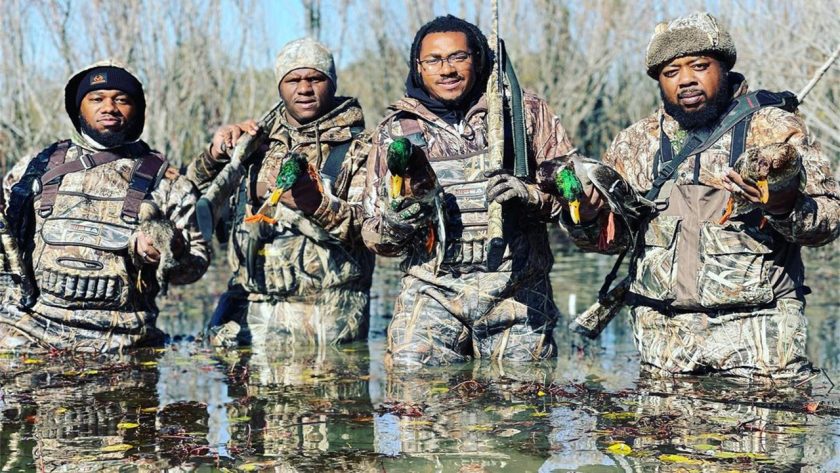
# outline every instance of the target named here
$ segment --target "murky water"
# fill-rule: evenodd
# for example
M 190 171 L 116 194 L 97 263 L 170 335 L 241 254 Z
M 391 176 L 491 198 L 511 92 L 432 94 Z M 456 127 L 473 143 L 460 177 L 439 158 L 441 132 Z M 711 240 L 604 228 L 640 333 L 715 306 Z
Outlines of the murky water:
M 641 378 L 626 316 L 616 320 L 596 342 L 587 342 L 558 327 L 559 359 L 546 364 L 510 365 L 481 362 L 409 373 L 386 371 L 383 366 L 384 334 L 398 276 L 391 265 L 378 271 L 370 343 L 322 349 L 297 349 L 268 353 L 245 350 L 216 352 L 193 340 L 223 287 L 222 278 L 210 278 L 169 305 L 159 324 L 176 338 L 165 348 L 116 359 L 6 356 L 0 362 L 0 471 L 188 471 L 244 471 L 509 472 L 718 471 L 840 471 L 840 394 L 829 391 L 824 377 L 808 390 L 769 390 L 724 384 L 719 380 L 658 381 Z M 825 250 L 817 259 L 823 266 L 809 272 L 815 292 L 809 300 L 809 354 L 833 379 L 840 380 L 838 257 Z M 609 258 L 577 253 L 570 249 L 558 252 L 553 280 L 556 300 L 565 313 L 581 311 L 590 303 L 611 263 Z

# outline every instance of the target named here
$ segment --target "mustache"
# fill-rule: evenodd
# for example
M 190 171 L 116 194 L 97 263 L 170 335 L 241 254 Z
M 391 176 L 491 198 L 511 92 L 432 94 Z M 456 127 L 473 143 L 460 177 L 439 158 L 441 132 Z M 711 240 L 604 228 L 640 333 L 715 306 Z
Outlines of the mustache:
M 702 89 L 696 88 L 692 88 L 694 89 L 690 89 L 684 90 L 678 93 L 677 97 L 680 98 L 685 98 L 685 97 L 704 93 Z

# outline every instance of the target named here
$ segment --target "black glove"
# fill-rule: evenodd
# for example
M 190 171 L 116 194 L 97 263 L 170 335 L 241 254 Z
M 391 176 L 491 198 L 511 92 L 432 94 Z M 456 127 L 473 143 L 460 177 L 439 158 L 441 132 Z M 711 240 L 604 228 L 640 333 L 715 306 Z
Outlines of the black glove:
M 408 197 L 407 198 L 389 199 L 384 199 L 386 203 L 382 209 L 382 213 L 384 225 L 383 233 L 386 233 L 389 240 L 396 244 L 401 244 L 410 240 L 420 229 L 428 226 L 433 214 L 433 208 L 429 203 L 420 201 L 414 198 Z
M 531 207 L 539 205 L 540 201 L 538 190 L 535 184 L 530 184 L 504 170 L 501 170 L 486 174 L 489 178 L 486 189 L 486 198 L 488 203 L 494 201 L 501 204 L 506 202 L 517 201 L 527 206 Z

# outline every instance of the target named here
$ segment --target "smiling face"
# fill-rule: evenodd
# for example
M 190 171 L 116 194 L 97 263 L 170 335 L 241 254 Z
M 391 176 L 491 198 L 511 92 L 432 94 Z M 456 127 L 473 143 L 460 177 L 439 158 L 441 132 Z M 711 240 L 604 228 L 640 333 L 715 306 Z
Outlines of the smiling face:
M 136 108 L 134 99 L 123 91 L 113 89 L 109 90 L 97 90 L 87 93 L 81 101 L 79 109 L 80 116 L 89 128 L 100 134 L 116 134 L 124 132 L 135 116 Z
M 308 123 L 317 119 L 329 111 L 333 105 L 336 90 L 327 75 L 317 70 L 309 68 L 294 69 L 284 76 L 278 87 L 280 95 L 286 107 L 287 117 L 293 125 L 299 126 Z
M 414 64 L 422 78 L 424 87 L 430 96 L 446 104 L 459 104 L 471 91 L 476 81 L 476 71 L 474 62 L 471 56 L 462 62 L 446 59 L 457 57 L 458 53 L 472 54 L 468 44 L 468 37 L 462 32 L 438 32 L 426 35 L 422 40 L 419 55 L 419 63 Z M 425 65 L 423 61 L 444 59 L 438 66 L 432 67 Z

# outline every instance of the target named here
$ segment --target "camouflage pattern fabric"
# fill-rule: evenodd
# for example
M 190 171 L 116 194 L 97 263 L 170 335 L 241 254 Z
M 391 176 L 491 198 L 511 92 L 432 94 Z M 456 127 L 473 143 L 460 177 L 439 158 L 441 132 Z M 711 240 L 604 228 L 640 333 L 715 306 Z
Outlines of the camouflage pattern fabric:
M 466 361 L 474 357 L 513 361 L 533 361 L 556 356 L 556 349 L 552 334 L 559 313 L 553 302 L 550 284 L 548 278 L 510 287 L 509 281 L 497 274 L 475 272 L 458 276 L 445 275 L 429 279 L 421 279 L 409 274 L 402 279 L 400 294 L 396 301 L 393 318 L 388 327 L 388 347 L 386 363 L 402 366 L 437 365 Z
M 390 114 L 374 133 L 374 146 L 368 164 L 368 177 L 364 201 L 366 216 L 362 231 L 365 243 L 376 253 L 387 256 L 404 256 L 402 289 L 388 333 L 389 354 L 394 363 L 404 365 L 451 363 L 473 357 L 492 357 L 497 359 L 531 360 L 554 356 L 554 344 L 551 333 L 559 313 L 553 302 L 550 287 L 546 282 L 553 260 L 549 247 L 545 223 L 559 216 L 560 204 L 553 196 L 537 191 L 528 200 L 530 205 L 517 202 L 505 205 L 505 247 L 500 267 L 493 270 L 487 269 L 485 250 L 488 218 L 485 196 L 488 170 L 487 147 L 486 103 L 483 97 L 466 115 L 466 121 L 455 127 L 444 122 L 413 99 L 405 98 L 391 106 Z M 427 223 L 417 222 L 414 240 L 407 240 L 404 234 L 395 234 L 389 226 L 387 215 L 388 202 L 383 191 L 388 174 L 385 158 L 387 147 L 395 137 L 406 135 L 401 120 L 416 120 L 427 144 L 425 151 L 443 189 L 446 236 L 444 261 L 438 268 L 434 255 L 426 254 L 417 237 L 425 233 Z M 524 103 L 529 158 L 533 164 L 568 154 L 573 149 L 564 129 L 543 100 L 526 93 Z
M 260 242 L 256 274 L 248 275 L 245 252 L 252 235 L 235 216 L 235 204 L 231 210 L 232 230 L 227 259 L 233 271 L 230 295 L 243 294 L 250 304 L 241 304 L 241 312 L 229 314 L 225 319 L 235 321 L 244 328 L 238 339 L 261 343 L 256 337 L 268 336 L 272 342 L 307 343 L 339 343 L 366 338 L 369 316 L 369 292 L 374 264 L 373 257 L 361 241 L 361 202 L 365 179 L 365 165 L 369 148 L 364 132 L 352 141 L 336 180 L 318 208 L 308 219 L 329 234 L 330 240 L 322 241 L 304 235 L 295 229 L 267 226 Z M 338 107 L 316 121 L 299 127 L 290 124 L 282 111 L 263 151 L 252 158 L 247 175 L 246 206 L 256 209 L 274 188 L 277 174 L 288 153 L 292 151 L 301 154 L 317 169 L 321 169 L 333 147 L 351 140 L 351 127 L 365 127 L 362 111 L 356 99 L 338 97 Z M 208 153 L 204 153 L 189 165 L 186 175 L 201 188 L 206 188 L 227 162 L 212 159 Z
M 154 327 L 158 311 L 154 299 L 160 289 L 156 277 L 156 265 L 143 264 L 130 242 L 138 224 L 123 222 L 120 215 L 135 163 L 134 158 L 122 158 L 98 167 L 64 176 L 51 214 L 46 217 L 39 215 L 40 195 L 35 198 L 36 229 L 33 255 L 35 280 L 40 293 L 36 303 L 29 311 L 14 307 L 19 295 L 8 293 L 0 314 L 0 350 L 27 345 L 95 352 L 113 351 L 162 341 L 162 334 Z M 155 207 L 180 230 L 186 244 L 185 252 L 177 256 L 169 275 L 172 284 L 187 284 L 200 278 L 208 266 L 209 251 L 197 228 L 193 210 L 199 193 L 194 185 L 170 167 L 146 200 Z M 65 163 L 94 152 L 85 138 L 76 135 L 65 157 Z M 6 178 L 5 189 L 7 195 L 13 183 L 19 179 L 28 165 L 29 159 L 18 162 Z
M 302 38 L 287 43 L 277 55 L 274 68 L 275 80 L 278 85 L 288 73 L 295 69 L 308 68 L 318 70 L 327 76 L 337 89 L 337 77 L 332 54 L 326 46 L 311 38 Z
M 683 373 L 714 371 L 726 375 L 747 377 L 755 379 L 799 381 L 811 375 L 810 364 L 807 360 L 805 347 L 807 321 L 804 315 L 804 304 L 794 299 L 780 299 L 773 308 L 728 312 L 720 314 L 694 313 L 683 313 L 667 315 L 648 307 L 640 306 L 634 307 L 632 320 L 635 340 L 641 355 L 641 361 L 666 376 Z
M 687 159 L 680 167 L 669 191 L 667 185 L 659 198 L 669 197 L 668 207 L 643 229 L 644 242 L 630 292 L 648 300 L 636 303 L 656 307 L 667 304 L 680 309 L 680 315 L 666 315 L 666 311 L 642 306 L 634 308 L 637 340 L 644 361 L 672 373 L 730 369 L 733 353 L 744 359 L 738 374 L 778 375 L 797 368 L 804 345 L 804 319 L 801 330 L 771 328 L 790 325 L 796 317 L 788 315 L 804 291 L 804 272 L 799 248 L 829 244 L 840 234 L 840 197 L 828 161 L 798 115 L 769 106 L 752 115 L 746 142 L 746 150 L 778 143 L 790 143 L 802 157 L 805 183 L 790 215 L 782 217 L 765 216 L 769 221 L 763 229 L 758 225 L 762 216 L 758 210 L 722 224 L 718 223 L 728 195 L 721 187 L 720 177 L 729 166 L 731 131 L 696 159 Z M 660 120 L 665 110 L 661 109 L 618 134 L 603 158 L 604 163 L 614 167 L 638 191 L 644 193 L 652 186 L 654 156 L 659 148 Z M 612 247 L 598 250 L 599 220 L 587 225 L 573 226 L 563 217 L 562 222 L 578 246 L 589 251 L 614 252 L 627 243 L 626 235 L 619 235 Z M 713 333 L 713 324 L 720 324 L 719 335 L 737 335 L 736 345 L 722 351 L 714 349 L 720 342 Z M 684 134 L 675 120 L 666 114 L 662 126 L 670 138 Z M 767 344 L 752 344 L 753 336 L 794 337 Z M 762 332 L 743 332 L 745 326 L 761 320 Z M 790 353 L 783 356 L 777 350 L 779 343 L 789 347 Z M 681 320 L 700 317 L 706 321 L 687 324 Z M 743 80 L 735 96 L 748 92 Z M 694 182 L 694 167 L 699 161 L 698 182 Z M 670 347 L 681 347 L 675 355 Z

